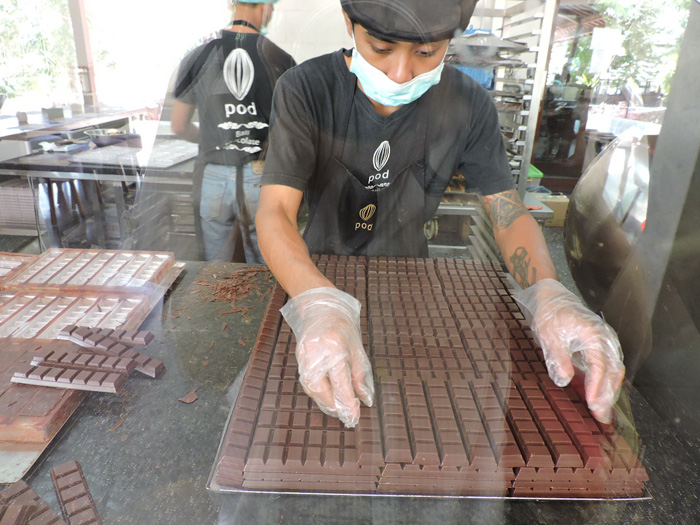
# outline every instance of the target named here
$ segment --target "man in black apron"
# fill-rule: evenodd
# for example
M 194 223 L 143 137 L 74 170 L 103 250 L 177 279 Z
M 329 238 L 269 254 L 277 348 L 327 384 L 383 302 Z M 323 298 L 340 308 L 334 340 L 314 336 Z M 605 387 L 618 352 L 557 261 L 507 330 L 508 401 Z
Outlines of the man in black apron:
M 432 217 L 452 176 L 458 171 L 465 177 L 469 191 L 480 193 L 492 218 L 494 235 L 509 270 L 524 290 L 517 298 L 533 316 L 532 326 L 544 350 L 549 372 L 557 384 L 566 385 L 573 375 L 572 357 L 577 353 L 587 373 L 587 403 L 596 418 L 607 421 L 624 375 L 619 343 L 614 332 L 559 283 L 541 231 L 524 206 L 514 187 L 494 105 L 486 91 L 465 75 L 443 64 L 450 39 L 467 26 L 477 0 L 341 0 L 349 33 L 354 38 L 355 47 L 311 60 L 284 74 L 275 89 L 270 143 L 257 222 L 261 252 L 272 271 L 292 298 L 281 311 L 296 334 L 300 383 L 324 412 L 338 417 L 349 427 L 358 422 L 360 401 L 370 405 L 374 394 L 371 367 L 361 344 L 358 300 L 337 289 L 313 266 L 309 253 L 426 257 L 429 249 L 422 225 Z M 298 232 L 296 218 L 303 195 L 310 213 L 303 237 Z
M 218 38 L 199 46 L 186 56 L 179 69 L 174 92 L 175 98 L 171 119 L 173 130 L 184 139 L 199 143 L 199 154 L 193 182 L 193 195 L 197 233 L 203 242 L 205 260 L 232 260 L 235 236 L 232 228 L 237 224 L 242 238 L 246 262 L 263 263 L 258 246 L 254 222 L 260 191 L 261 163 L 266 145 L 274 84 L 284 71 L 295 65 L 293 58 L 262 35 L 273 11 L 273 0 L 249 0 L 233 3 L 233 20 Z M 199 112 L 199 128 L 191 121 L 196 108 Z

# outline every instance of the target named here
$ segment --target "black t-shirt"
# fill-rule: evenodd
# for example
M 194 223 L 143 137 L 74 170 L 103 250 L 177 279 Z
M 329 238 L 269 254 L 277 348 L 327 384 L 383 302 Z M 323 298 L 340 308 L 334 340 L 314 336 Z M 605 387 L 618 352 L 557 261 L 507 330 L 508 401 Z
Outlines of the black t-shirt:
M 200 131 L 199 152 L 204 161 L 220 164 L 235 165 L 259 158 L 264 149 L 269 129 L 272 96 L 275 83 L 286 70 L 295 65 L 293 58 L 266 38 L 254 33 L 238 33 L 230 31 L 222 31 L 221 37 L 199 46 L 185 57 L 179 68 L 174 95 L 178 100 L 198 107 Z
M 275 88 L 268 152 L 262 184 L 280 184 L 304 191 L 310 208 L 319 197 L 316 180 L 324 175 L 324 168 L 333 148 L 334 136 L 343 141 L 342 163 L 366 188 L 376 190 L 387 187 L 406 164 L 406 160 L 391 154 L 391 144 L 413 144 L 419 101 L 403 106 L 388 117 L 381 116 L 373 108 L 370 101 L 359 88 L 355 89 L 357 77 L 348 70 L 343 50 L 305 62 L 284 74 Z M 514 185 L 501 133 L 496 109 L 487 91 L 469 77 L 447 65 L 444 70 L 440 83 L 431 89 L 427 129 L 425 190 L 431 207 L 436 207 L 453 175 L 459 172 L 465 177 L 468 191 L 488 195 L 512 189 Z M 352 101 L 347 130 L 340 130 L 344 106 Z

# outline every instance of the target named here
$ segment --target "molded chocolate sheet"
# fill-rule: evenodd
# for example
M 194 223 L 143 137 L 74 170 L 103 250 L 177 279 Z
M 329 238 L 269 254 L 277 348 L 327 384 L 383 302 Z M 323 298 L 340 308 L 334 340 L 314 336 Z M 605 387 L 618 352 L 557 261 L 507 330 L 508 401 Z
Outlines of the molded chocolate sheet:
M 213 468 L 210 487 L 218 491 L 250 491 L 545 498 L 643 498 L 647 474 L 638 456 L 638 443 L 629 443 L 611 426 L 595 422 L 585 404 L 582 381 L 577 378 L 568 388 L 559 388 L 548 378 L 541 354 L 513 297 L 506 277 L 499 267 L 467 260 L 378 258 L 323 256 L 316 258 L 319 269 L 340 288 L 357 297 L 362 302 L 362 336 L 373 366 L 377 395 L 373 408 L 363 407 L 360 422 L 355 429 L 344 428 L 338 420 L 322 414 L 298 385 L 293 335 L 278 311 L 287 298 L 281 287 L 275 288 Z
M 95 250 L 65 249 L 53 248 L 47 250 L 30 262 L 25 264 L 15 272 L 4 276 L 2 280 L 2 287 L 13 289 L 71 291 L 122 293 L 149 293 L 159 285 L 175 262 L 173 254 L 164 252 Z

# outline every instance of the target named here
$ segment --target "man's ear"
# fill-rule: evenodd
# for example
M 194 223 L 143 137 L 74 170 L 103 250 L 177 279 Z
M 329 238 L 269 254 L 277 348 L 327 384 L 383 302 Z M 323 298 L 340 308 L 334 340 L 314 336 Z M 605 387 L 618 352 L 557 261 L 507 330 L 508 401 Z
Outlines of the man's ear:
M 346 23 L 346 27 L 349 35 L 352 39 L 353 35 L 353 24 L 352 22 L 345 11 L 343 11 L 343 15 Z
M 272 18 L 274 10 L 274 3 L 267 3 L 265 4 L 261 4 L 263 8 L 262 19 L 261 25 L 264 26 L 269 24 Z

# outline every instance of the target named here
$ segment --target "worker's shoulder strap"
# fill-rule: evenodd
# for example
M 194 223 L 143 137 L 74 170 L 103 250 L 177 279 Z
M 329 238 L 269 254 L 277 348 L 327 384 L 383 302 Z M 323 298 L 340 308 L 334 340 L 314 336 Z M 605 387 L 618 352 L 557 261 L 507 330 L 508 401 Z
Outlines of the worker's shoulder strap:
M 182 76 L 181 80 L 175 89 L 175 95 L 178 96 L 191 87 L 195 79 L 199 78 L 200 74 L 211 54 L 218 48 L 222 47 L 222 41 L 220 38 L 216 38 L 203 45 L 200 50 L 196 55 L 192 64 L 186 74 Z

